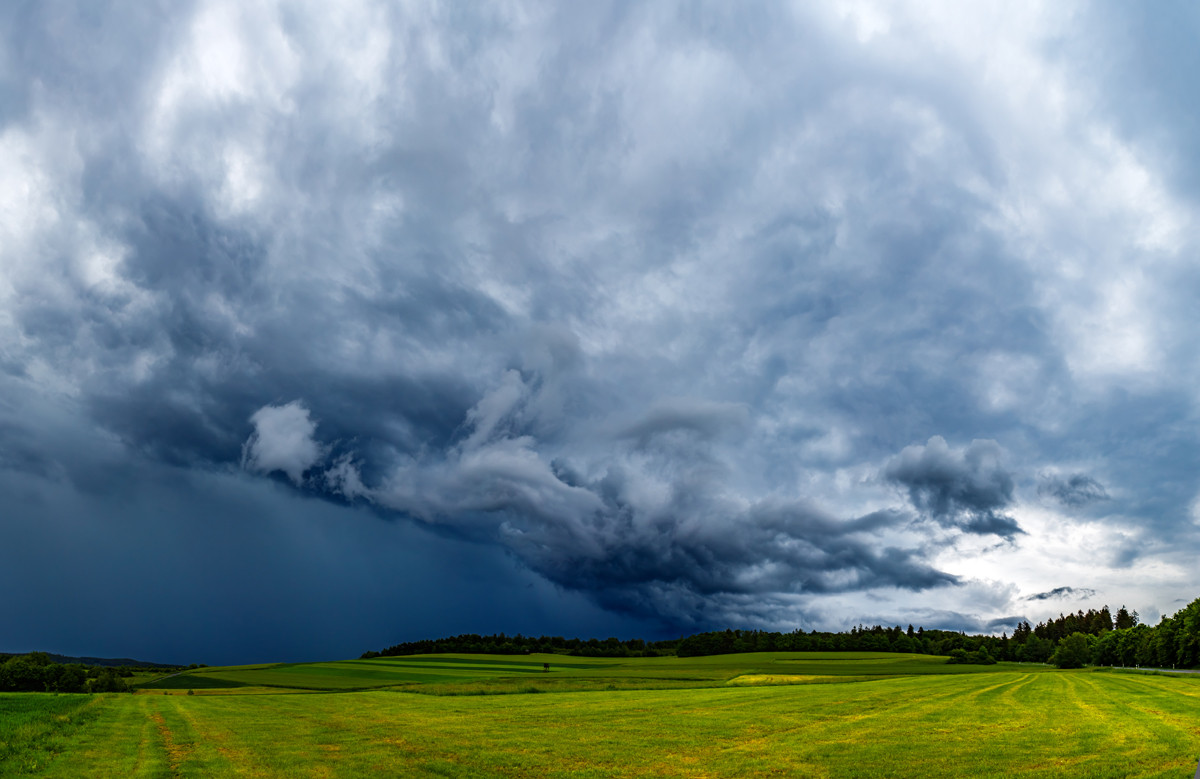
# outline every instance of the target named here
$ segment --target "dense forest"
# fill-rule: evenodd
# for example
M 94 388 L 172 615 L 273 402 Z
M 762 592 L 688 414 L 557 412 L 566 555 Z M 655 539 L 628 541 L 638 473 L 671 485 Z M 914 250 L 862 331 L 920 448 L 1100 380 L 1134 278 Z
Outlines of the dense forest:
M 997 661 L 1054 662 L 1066 668 L 1089 664 L 1098 665 L 1190 668 L 1200 665 L 1200 598 L 1170 617 L 1164 617 L 1157 626 L 1141 624 L 1137 613 L 1122 607 L 1114 615 L 1108 607 L 1063 615 L 1034 626 L 1027 621 L 1018 622 L 1011 635 L 970 635 L 960 632 L 909 627 L 857 626 L 848 632 L 732 630 L 705 632 L 670 641 L 648 642 L 643 640 L 591 639 L 466 634 L 447 638 L 401 643 L 378 652 L 365 652 L 363 658 L 420 654 L 455 653 L 509 654 L 548 653 L 604 657 L 677 655 L 682 657 L 764 651 L 867 651 L 947 655 L 953 663 L 992 663 Z

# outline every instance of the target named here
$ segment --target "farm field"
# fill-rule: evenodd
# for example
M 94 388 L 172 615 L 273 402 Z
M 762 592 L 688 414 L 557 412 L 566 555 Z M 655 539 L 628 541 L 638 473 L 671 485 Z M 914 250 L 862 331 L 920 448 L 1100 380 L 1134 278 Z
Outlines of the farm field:
M 846 676 L 865 679 L 887 676 L 975 673 L 979 667 L 947 664 L 944 657 L 909 654 L 875 653 L 751 653 L 688 658 L 590 658 L 556 655 L 489 656 L 452 654 L 380 658 L 322 663 L 262 665 L 195 670 L 143 685 L 145 689 L 206 689 L 258 687 L 307 691 L 361 690 L 390 688 L 428 694 L 477 694 L 494 692 L 563 691 L 697 687 L 752 683 L 799 681 L 847 681 Z M 1012 666 L 1033 672 L 1048 670 L 1044 665 Z
M 775 654 L 618 660 L 562 657 L 425 656 L 297 665 L 207 669 L 168 679 L 137 694 L 88 696 L 21 694 L 0 695 L 0 775 L 169 777 L 174 776 L 538 776 L 559 777 L 710 776 L 921 777 L 998 776 L 1191 777 L 1200 753 L 1200 679 L 1100 671 L 1059 671 L 1040 666 L 947 666 L 941 658 L 900 655 Z M 168 686 L 191 678 L 191 686 Z

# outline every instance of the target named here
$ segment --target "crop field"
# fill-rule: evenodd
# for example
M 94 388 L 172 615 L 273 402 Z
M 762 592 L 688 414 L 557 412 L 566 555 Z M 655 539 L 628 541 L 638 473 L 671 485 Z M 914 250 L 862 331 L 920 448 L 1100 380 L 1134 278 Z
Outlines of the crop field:
M 325 663 L 202 669 L 152 683 L 133 695 L 0 694 L 0 775 L 159 777 L 259 776 L 666 777 L 727 776 L 916 777 L 1002 776 L 1192 777 L 1200 754 L 1200 678 L 1098 671 L 1058 671 L 1040 665 L 949 666 L 940 658 L 911 655 L 776 653 L 695 658 L 595 659 L 554 656 L 499 657 L 444 655 Z

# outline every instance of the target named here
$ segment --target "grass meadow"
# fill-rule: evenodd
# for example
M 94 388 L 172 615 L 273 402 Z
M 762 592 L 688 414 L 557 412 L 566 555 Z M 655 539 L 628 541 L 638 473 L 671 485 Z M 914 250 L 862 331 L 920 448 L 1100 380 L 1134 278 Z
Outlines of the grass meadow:
M 594 659 L 553 656 L 494 657 L 447 655 L 203 669 L 148 683 L 136 694 L 74 695 L 12 694 L 0 696 L 0 774 L 81 777 L 369 776 L 462 777 L 700 777 L 704 776 L 925 777 L 995 776 L 1192 777 L 1200 754 L 1200 678 L 1090 670 L 1060 671 L 1039 665 L 951 666 L 932 656 L 878 654 L 768 653 L 695 658 Z

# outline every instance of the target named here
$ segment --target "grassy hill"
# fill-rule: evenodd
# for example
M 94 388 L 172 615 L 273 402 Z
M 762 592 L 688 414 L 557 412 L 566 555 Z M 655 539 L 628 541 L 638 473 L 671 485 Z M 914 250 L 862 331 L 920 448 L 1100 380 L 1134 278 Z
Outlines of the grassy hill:
M 476 694 L 521 691 L 580 691 L 592 689 L 635 689 L 720 686 L 734 684 L 840 681 L 914 675 L 977 673 L 982 667 L 946 664 L 945 658 L 904 653 L 833 653 L 754 653 L 686 658 L 590 658 L 547 655 L 502 656 L 442 654 L 296 664 L 275 664 L 197 669 L 139 685 L 143 690 L 238 690 L 244 693 L 250 688 L 303 691 L 394 689 L 427 694 Z M 1002 666 L 1031 671 L 1045 670 L 1045 666 L 1009 664 Z
M 593 659 L 555 655 L 514 657 L 442 655 L 201 669 L 147 683 L 135 695 L 59 696 L 29 694 L 0 695 L 0 775 L 91 776 L 540 776 L 561 777 L 662 776 L 1098 776 L 1190 776 L 1200 755 L 1200 679 L 1019 665 L 953 666 L 934 656 L 886 654 L 762 653 L 691 658 Z

